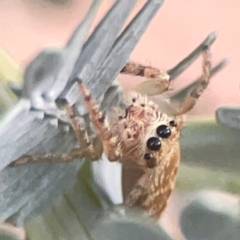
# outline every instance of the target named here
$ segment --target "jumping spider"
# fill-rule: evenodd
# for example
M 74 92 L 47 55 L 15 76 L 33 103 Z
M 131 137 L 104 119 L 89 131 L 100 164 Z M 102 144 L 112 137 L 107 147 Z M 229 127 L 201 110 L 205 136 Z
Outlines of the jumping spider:
M 164 102 L 171 110 L 170 115 L 163 112 L 158 103 L 153 101 L 149 97 L 138 92 L 132 92 L 128 94 L 123 115 L 119 115 L 117 120 L 110 124 L 109 120 L 105 116 L 92 98 L 88 89 L 79 79 L 78 82 L 79 89 L 83 97 L 92 122 L 96 129 L 98 135 L 92 140 L 90 140 L 87 133 L 84 128 L 77 119 L 70 105 L 66 104 L 66 110 L 77 139 L 80 144 L 80 148 L 72 149 L 69 153 L 58 156 L 49 153 L 35 156 L 25 155 L 16 160 L 11 166 L 15 166 L 30 162 L 37 162 L 42 161 L 66 163 L 77 158 L 85 158 L 91 160 L 98 160 L 104 151 L 110 161 L 119 161 L 126 165 L 132 163 L 136 164 L 145 172 L 138 180 L 126 199 L 126 204 L 143 208 L 150 216 L 159 217 L 165 208 L 168 199 L 174 187 L 180 159 L 179 137 L 183 124 L 183 120 L 182 115 L 192 109 L 197 100 L 209 83 L 211 72 L 211 64 L 209 47 L 205 47 L 202 52 L 203 58 L 203 75 L 196 85 L 190 85 L 187 93 L 181 102 L 175 103 L 171 98 Z M 139 85 L 138 89 L 142 90 L 149 95 L 154 95 L 162 93 L 169 88 L 171 81 L 168 74 L 155 68 L 143 66 L 129 61 L 122 70 L 121 73 L 144 76 L 149 80 Z

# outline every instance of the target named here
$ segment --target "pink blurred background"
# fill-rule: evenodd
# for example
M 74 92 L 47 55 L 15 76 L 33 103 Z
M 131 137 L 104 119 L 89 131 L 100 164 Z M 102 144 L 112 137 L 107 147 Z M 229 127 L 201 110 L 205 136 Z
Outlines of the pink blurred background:
M 219 37 L 212 47 L 213 61 L 217 62 L 223 58 L 227 57 L 231 57 L 231 61 L 229 65 L 214 78 L 211 84 L 202 97 L 192 113 L 213 116 L 217 107 L 228 104 L 240 104 L 240 58 L 240 0 L 234 0 L 228 1 L 222 0 L 167 0 L 164 4 L 153 20 L 137 46 L 131 56 L 131 60 L 161 68 L 168 69 L 172 67 L 188 54 L 212 31 L 216 31 Z M 68 3 L 60 5 L 48 3 L 46 0 L 1 0 L 0 5 L 0 26 L 1 30 L 0 41 L 0 46 L 6 50 L 10 55 L 14 59 L 24 68 L 33 57 L 43 48 L 48 46 L 62 46 L 67 40 L 76 26 L 80 22 L 90 5 L 91 1 L 87 0 L 69 0 Z M 173 86 L 175 90 L 199 76 L 201 72 L 201 61 L 196 61 L 191 67 L 180 76 L 178 80 Z M 129 77 L 122 75 L 117 77 L 125 88 L 132 88 L 142 79 L 135 77 Z M 112 0 L 104 0 L 101 6 L 100 10 L 94 23 L 95 26 L 113 2 Z M 133 16 L 145 1 L 139 0 L 137 3 L 132 15 Z M 165 214 L 175 216 L 176 209 L 169 208 Z M 172 224 L 176 219 L 166 217 L 164 224 L 167 225 L 170 218 Z M 173 196 L 170 201 L 177 200 Z M 177 231 L 176 228 L 171 231 Z
M 169 69 L 181 60 L 201 42 L 211 31 L 216 31 L 218 35 L 218 39 L 214 44 L 212 49 L 213 57 L 213 62 L 217 63 L 221 59 L 227 57 L 231 57 L 231 61 L 229 65 L 214 78 L 210 86 L 206 91 L 193 111 L 193 113 L 200 113 L 204 115 L 213 115 L 215 110 L 219 106 L 229 104 L 240 104 L 240 98 L 240 19 L 239 15 L 240 9 L 240 2 L 237 0 L 228 1 L 222 0 L 214 0 L 210 1 L 206 0 L 167 0 L 164 4 L 151 23 L 148 29 L 131 55 L 131 60 L 165 69 Z M 0 25 L 1 29 L 0 42 L 0 46 L 6 50 L 24 69 L 27 64 L 42 48 L 49 46 L 62 46 L 67 40 L 74 29 L 83 17 L 90 5 L 91 1 L 71 0 L 64 4 L 55 4 L 42 0 L 26 0 L 22 1 L 10 0 L 1 0 L 0 5 Z M 198 77 L 201 72 L 201 61 L 196 61 L 189 69 L 182 74 L 173 86 L 175 90 Z M 127 77 L 123 75 L 118 78 L 125 88 L 131 88 L 142 79 L 135 77 Z M 100 10 L 94 23 L 95 26 L 113 2 L 105 0 L 102 4 Z M 132 15 L 146 2 L 139 0 L 137 3 Z

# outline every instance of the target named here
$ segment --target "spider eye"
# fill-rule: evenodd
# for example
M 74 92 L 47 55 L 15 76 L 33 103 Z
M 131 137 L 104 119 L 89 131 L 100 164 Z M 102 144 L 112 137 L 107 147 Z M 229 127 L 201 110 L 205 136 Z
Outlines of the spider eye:
M 152 154 L 150 153 L 146 153 L 144 156 L 145 159 L 148 160 L 152 159 Z
M 159 150 L 161 146 L 161 142 L 159 138 L 156 137 L 152 137 L 148 139 L 147 143 L 147 147 L 151 150 L 155 151 Z
M 177 124 L 175 120 L 172 120 L 169 122 L 170 126 L 175 127 L 177 126 Z
M 157 129 L 157 133 L 159 137 L 164 138 L 168 138 L 171 134 L 171 129 L 166 125 L 160 125 Z

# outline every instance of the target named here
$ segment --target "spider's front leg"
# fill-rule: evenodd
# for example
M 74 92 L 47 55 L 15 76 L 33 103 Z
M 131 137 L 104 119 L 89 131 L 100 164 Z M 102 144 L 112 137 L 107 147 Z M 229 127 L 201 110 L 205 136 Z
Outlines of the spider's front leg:
M 101 156 L 103 152 L 103 149 L 101 141 L 98 136 L 97 136 L 91 140 L 90 140 L 87 132 L 83 124 L 80 124 L 74 112 L 72 107 L 68 104 L 66 104 L 65 107 L 69 122 L 71 125 L 74 131 L 76 137 L 80 145 L 81 153 L 82 156 L 89 160 L 93 161 L 98 160 Z
M 118 161 L 121 157 L 121 147 L 120 134 L 116 128 L 112 127 L 111 127 L 108 120 L 103 112 L 102 113 L 99 106 L 92 98 L 90 92 L 87 88 L 82 82 L 82 81 L 78 79 L 78 81 L 79 89 L 84 99 L 84 101 L 90 117 L 93 124 L 96 129 L 98 136 L 102 143 L 103 149 L 105 153 L 109 160 L 110 161 Z
M 75 115 L 72 107 L 67 103 L 65 105 L 66 112 L 70 123 L 74 131 L 76 137 L 81 147 L 72 149 L 70 152 L 59 155 L 54 154 L 50 153 L 46 153 L 31 155 L 26 154 L 17 159 L 10 164 L 9 163 L 9 167 L 14 167 L 22 165 L 28 163 L 42 162 L 57 163 L 67 163 L 72 161 L 76 159 L 79 159 L 84 157 L 92 161 L 97 160 L 101 157 L 103 150 L 102 145 L 98 136 L 91 141 L 89 138 L 85 128 L 83 124 L 80 124 Z
M 119 73 L 136 76 L 140 76 L 146 78 L 147 80 L 142 82 L 136 86 L 136 91 L 140 92 L 141 94 L 145 94 L 149 96 L 158 95 L 168 90 L 172 82 L 170 76 L 166 71 L 150 66 L 145 66 L 141 64 L 135 62 L 129 61 Z
M 67 163 L 72 161 L 78 158 L 82 158 L 83 156 L 82 152 L 81 152 L 80 148 L 73 148 L 69 153 L 65 154 L 57 155 L 50 153 L 45 153 L 41 154 L 31 155 L 26 154 L 17 159 L 9 164 L 8 166 L 10 167 L 14 167 L 23 165 L 29 163 L 41 162 L 56 163 Z
M 210 50 L 208 46 L 205 46 L 205 48 L 203 48 L 202 57 L 203 57 L 202 70 L 203 73 L 201 78 L 180 90 L 171 97 L 170 98 L 170 102 L 174 107 L 176 111 L 176 115 L 181 115 L 186 113 L 192 109 L 195 105 L 198 99 L 202 94 L 205 89 L 207 88 L 210 81 L 211 75 L 211 55 Z

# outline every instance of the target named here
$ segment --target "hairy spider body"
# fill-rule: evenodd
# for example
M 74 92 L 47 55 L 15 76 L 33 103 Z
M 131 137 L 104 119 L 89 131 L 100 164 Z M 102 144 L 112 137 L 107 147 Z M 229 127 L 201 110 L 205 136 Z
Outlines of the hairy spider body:
M 183 121 L 181 116 L 192 108 L 203 91 L 208 85 L 210 78 L 211 67 L 210 54 L 208 47 L 203 50 L 203 77 L 198 83 L 189 88 L 181 102 L 176 102 L 174 97 L 164 104 L 174 105 L 174 112 L 170 106 L 169 107 L 171 114 L 170 116 L 163 112 L 158 103 L 149 99 L 149 97 L 138 92 L 129 92 L 125 100 L 125 108 L 122 114 L 118 116 L 118 120 L 114 122 L 110 125 L 108 121 L 103 115 L 91 97 L 86 87 L 79 81 L 79 87 L 84 99 L 92 121 L 100 137 L 103 141 L 103 149 L 110 160 L 120 160 L 125 166 L 134 164 L 141 168 L 144 173 L 137 181 L 125 200 L 126 204 L 143 208 L 151 217 L 159 217 L 165 208 L 169 197 L 174 187 L 180 160 L 180 152 L 179 139 Z M 151 79 L 136 87 L 143 93 L 148 93 L 148 95 L 154 95 L 166 91 L 170 85 L 170 78 L 165 72 L 149 67 L 145 67 L 139 64 L 128 62 L 121 72 L 134 75 L 140 75 Z M 153 85 L 157 82 L 163 83 L 155 91 L 156 86 L 149 89 L 148 87 L 152 80 Z
M 132 162 L 139 166 L 140 166 L 144 173 L 126 199 L 126 204 L 133 206 L 139 206 L 144 208 L 152 216 L 159 217 L 161 212 L 165 208 L 166 202 L 174 186 L 175 180 L 180 158 L 179 139 L 182 123 L 182 119 L 174 119 L 161 111 L 156 103 L 138 93 L 130 93 L 129 96 L 132 100 L 132 104 L 127 106 L 126 111 L 126 115 L 122 118 L 121 116 L 118 124 L 122 141 L 122 162 L 125 166 Z M 169 134 L 164 135 L 162 132 L 167 129 Z M 160 128 L 164 130 L 160 132 L 156 130 Z M 154 139 L 158 144 L 154 147 Z M 151 138 L 153 142 L 151 144 Z
M 136 92 L 129 92 L 125 102 L 126 106 L 124 110 L 124 115 L 119 115 L 118 120 L 110 125 L 108 121 L 95 103 L 86 87 L 80 81 L 79 88 L 84 98 L 93 123 L 102 139 L 104 139 L 103 143 L 106 155 L 112 160 L 120 160 L 124 165 L 135 164 L 140 167 L 145 172 L 139 180 L 125 201 L 127 205 L 138 206 L 145 209 L 149 215 L 159 217 L 166 205 L 167 200 L 175 184 L 175 179 L 179 164 L 180 158 L 179 139 L 182 122 L 181 118 L 177 119 L 170 117 L 159 109 L 158 105 L 141 94 Z M 154 147 L 154 141 L 158 141 L 158 145 Z M 153 141 L 151 144 L 151 138 Z
M 167 90 L 171 82 L 169 76 L 163 72 L 150 67 L 146 67 L 131 62 L 127 63 L 121 72 L 127 74 L 132 74 L 144 76 L 151 79 L 137 87 L 142 92 L 130 92 L 124 101 L 125 105 L 124 109 L 119 109 L 117 118 L 110 121 L 100 110 L 100 108 L 92 98 L 89 91 L 82 81 L 78 79 L 78 85 L 93 124 L 96 130 L 97 134 L 96 138 L 90 140 L 87 133 L 82 125 L 78 122 L 71 106 L 66 103 L 66 109 L 70 123 L 80 144 L 79 148 L 73 149 L 67 154 L 58 156 L 48 153 L 34 156 L 30 155 L 25 155 L 13 162 L 12 166 L 20 165 L 24 163 L 31 162 L 47 161 L 65 163 L 75 159 L 84 157 L 90 160 L 98 160 L 104 151 L 110 161 L 120 161 L 126 167 L 133 165 L 141 169 L 143 172 L 142 176 L 138 179 L 125 200 L 125 203 L 131 206 L 137 206 L 145 210 L 149 216 L 159 217 L 166 206 L 169 197 L 174 187 L 180 160 L 180 153 L 179 140 L 181 129 L 183 124 L 182 115 L 191 109 L 195 104 L 198 98 L 207 87 L 210 79 L 211 71 L 210 51 L 207 46 L 203 51 L 203 74 L 202 78 L 171 97 L 167 100 L 161 103 L 143 94 L 147 92 L 148 95 L 153 95 L 161 93 Z M 152 88 L 146 88 L 153 83 L 162 83 L 158 89 Z M 165 105 L 165 110 L 163 110 L 163 105 Z

